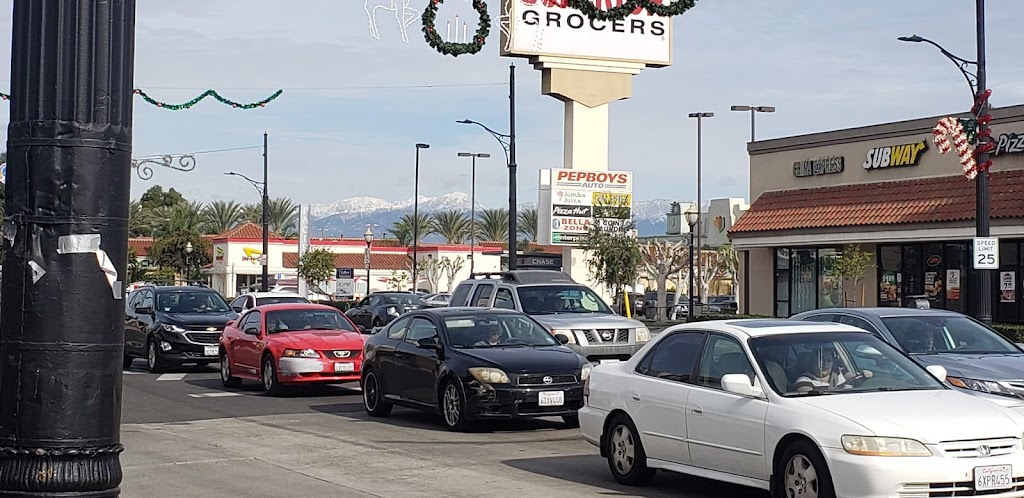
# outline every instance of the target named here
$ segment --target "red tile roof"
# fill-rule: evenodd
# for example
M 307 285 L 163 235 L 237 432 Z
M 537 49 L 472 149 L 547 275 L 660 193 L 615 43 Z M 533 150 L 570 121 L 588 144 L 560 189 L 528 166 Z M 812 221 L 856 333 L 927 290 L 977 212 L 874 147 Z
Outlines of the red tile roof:
M 257 224 L 249 222 L 244 222 L 229 230 L 213 237 L 213 240 L 240 239 L 262 239 L 263 235 L 262 227 Z M 273 232 L 270 232 L 268 239 L 281 240 L 284 238 Z
M 412 260 L 404 254 L 385 254 L 373 253 L 371 256 L 371 265 L 373 270 L 405 270 L 408 262 Z M 346 268 L 361 269 L 365 267 L 362 253 L 337 253 L 335 256 L 335 268 Z M 283 253 L 283 266 L 286 268 L 297 268 L 299 259 L 298 253 Z
M 976 183 L 961 176 L 949 176 L 910 180 L 767 192 L 760 196 L 729 231 L 730 236 L 782 230 L 942 222 L 967 221 L 975 219 L 975 201 Z M 1015 170 L 990 173 L 991 218 L 1024 218 L 1024 170 Z
M 152 254 L 152 247 L 155 240 L 151 237 L 132 237 L 128 239 L 128 248 L 133 250 L 136 257 L 150 257 Z M 215 236 L 213 235 L 201 235 L 200 237 L 210 243 Z M 209 244 L 207 252 L 212 255 L 213 250 L 212 243 Z

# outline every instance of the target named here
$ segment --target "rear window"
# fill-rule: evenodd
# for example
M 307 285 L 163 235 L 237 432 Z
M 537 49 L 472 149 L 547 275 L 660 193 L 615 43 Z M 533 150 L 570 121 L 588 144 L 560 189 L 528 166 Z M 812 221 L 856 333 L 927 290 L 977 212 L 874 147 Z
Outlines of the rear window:
M 451 306 L 456 307 L 465 306 L 468 300 L 470 291 L 472 284 L 470 283 L 464 283 L 459 285 L 458 285 L 451 297 L 450 304 Z
M 304 298 L 297 296 L 282 296 L 266 297 L 257 298 L 257 306 L 277 304 L 281 304 L 310 303 L 310 301 Z

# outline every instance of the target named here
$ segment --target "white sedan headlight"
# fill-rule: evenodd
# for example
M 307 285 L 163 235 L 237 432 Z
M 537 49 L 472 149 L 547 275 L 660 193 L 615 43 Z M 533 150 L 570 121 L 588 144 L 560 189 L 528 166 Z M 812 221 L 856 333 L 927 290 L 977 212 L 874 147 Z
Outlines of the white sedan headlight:
M 955 377 L 947 377 L 947 381 L 953 386 L 982 392 L 998 394 L 1009 394 L 1010 392 L 1001 386 L 999 383 L 992 381 Z
M 648 342 L 650 339 L 650 330 L 646 327 L 640 327 L 636 329 L 636 342 Z
M 842 443 L 845 450 L 849 453 L 857 455 L 892 457 L 925 457 L 932 456 L 931 452 L 925 445 L 918 441 L 910 439 L 870 436 L 859 436 L 847 435 L 842 437 Z

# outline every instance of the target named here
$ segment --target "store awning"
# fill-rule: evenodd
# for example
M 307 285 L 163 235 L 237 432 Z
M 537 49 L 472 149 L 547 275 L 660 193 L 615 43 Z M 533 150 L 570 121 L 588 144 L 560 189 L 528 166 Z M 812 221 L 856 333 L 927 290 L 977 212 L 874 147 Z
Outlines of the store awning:
M 953 222 L 967 222 L 975 219 L 975 201 L 976 183 L 961 176 L 945 176 L 910 180 L 767 192 L 760 196 L 729 231 L 729 236 L 736 240 L 737 245 L 751 245 L 746 238 L 775 238 L 785 233 L 818 232 L 843 228 L 847 232 L 859 226 L 865 231 L 893 231 L 906 229 L 908 224 L 933 226 Z M 1024 170 L 994 172 L 990 173 L 991 219 L 1024 218 Z

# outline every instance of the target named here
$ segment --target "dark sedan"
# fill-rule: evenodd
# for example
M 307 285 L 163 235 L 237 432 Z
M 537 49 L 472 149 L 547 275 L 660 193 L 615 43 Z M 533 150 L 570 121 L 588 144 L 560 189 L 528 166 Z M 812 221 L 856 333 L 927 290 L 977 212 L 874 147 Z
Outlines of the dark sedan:
M 904 308 L 834 308 L 806 312 L 793 316 L 792 319 L 843 323 L 867 330 L 903 351 L 923 366 L 938 365 L 947 369 L 947 381 L 953 386 L 972 391 L 1016 397 L 1024 396 L 1024 350 L 973 318 L 956 312 L 940 310 Z
M 377 292 L 369 295 L 364 298 L 346 313 L 349 319 L 359 327 L 367 331 L 386 325 L 396 318 L 407 312 L 423 308 L 429 308 L 428 304 L 418 295 L 406 292 Z
M 578 412 L 583 402 L 583 384 L 592 369 L 589 362 L 564 345 L 569 338 L 554 335 L 529 316 L 513 310 L 469 308 L 436 308 L 411 312 L 395 320 L 386 328 L 368 338 L 364 347 L 362 382 L 365 409 L 369 415 L 380 417 L 389 415 L 394 404 L 439 413 L 450 430 L 466 431 L 476 420 L 560 416 L 567 424 L 578 426 Z

